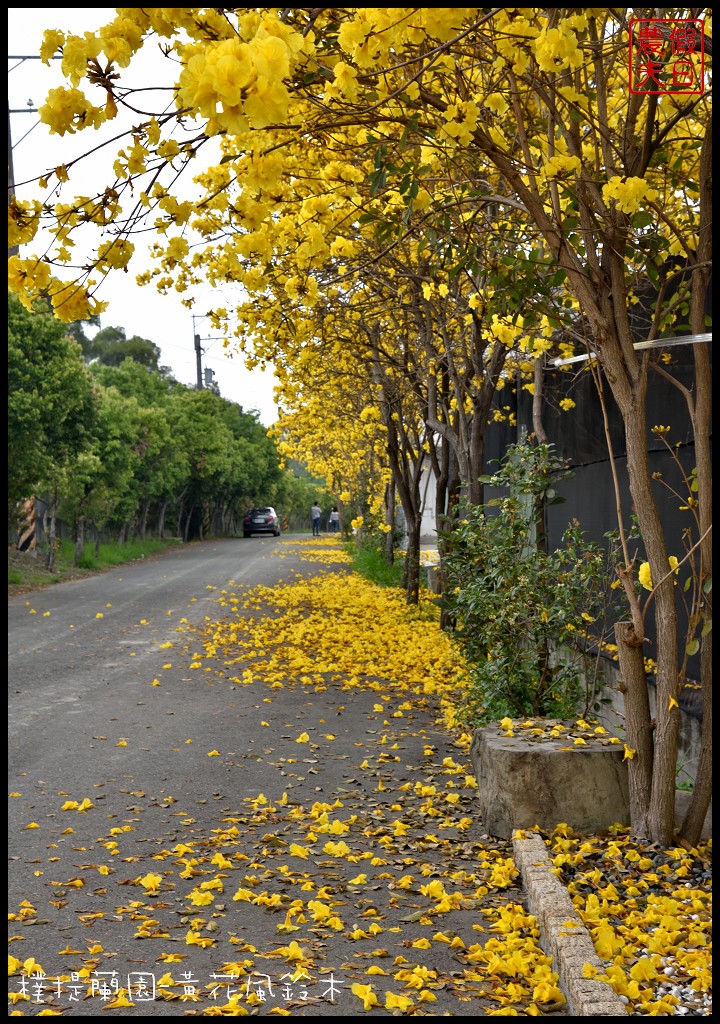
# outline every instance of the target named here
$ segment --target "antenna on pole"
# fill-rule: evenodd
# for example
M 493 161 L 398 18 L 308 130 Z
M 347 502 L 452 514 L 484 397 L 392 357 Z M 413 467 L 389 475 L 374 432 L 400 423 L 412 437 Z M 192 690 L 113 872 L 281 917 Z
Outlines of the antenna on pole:
M 197 316 L 192 314 L 194 344 L 196 356 L 196 372 L 197 378 L 196 389 L 202 389 L 208 387 L 214 390 L 212 386 L 214 381 L 215 373 L 212 369 L 202 367 L 202 355 L 204 351 L 200 344 L 204 340 L 217 340 L 211 337 L 201 337 L 197 332 L 196 323 L 205 319 L 211 314 L 206 314 L 202 316 Z
M 196 316 L 192 315 L 194 342 L 196 357 L 196 369 L 197 381 L 196 385 L 197 389 L 203 389 L 202 363 L 201 356 L 202 356 L 201 339 L 199 334 L 195 332 L 195 324 Z

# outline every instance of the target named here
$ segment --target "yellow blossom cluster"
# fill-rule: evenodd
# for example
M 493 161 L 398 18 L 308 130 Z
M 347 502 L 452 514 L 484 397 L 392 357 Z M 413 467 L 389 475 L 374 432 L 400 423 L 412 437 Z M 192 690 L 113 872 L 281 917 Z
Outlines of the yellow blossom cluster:
M 303 37 L 277 20 L 266 19 L 256 26 L 253 38 L 246 42 L 236 36 L 208 45 L 189 44 L 181 52 L 184 65 L 178 84 L 178 106 L 197 111 L 212 124 L 214 132 L 226 131 L 234 134 L 243 132 L 250 128 L 261 129 L 270 124 L 282 122 L 287 114 L 290 98 L 285 82 L 304 47 Z
M 41 122 L 47 125 L 51 133 L 60 135 L 71 134 L 88 127 L 98 128 L 105 120 L 105 112 L 90 102 L 81 90 L 60 87 L 50 91 L 44 104 L 39 107 L 38 113 Z
M 620 210 L 628 214 L 635 213 L 644 206 L 655 202 L 659 197 L 659 192 L 650 186 L 649 182 L 644 178 L 636 177 L 630 177 L 623 179 L 615 174 L 602 188 L 603 199 L 607 202 L 614 200 Z
M 38 201 L 22 201 L 12 196 L 8 205 L 8 245 L 10 249 L 22 244 L 26 244 L 34 238 L 39 226 L 42 204 Z

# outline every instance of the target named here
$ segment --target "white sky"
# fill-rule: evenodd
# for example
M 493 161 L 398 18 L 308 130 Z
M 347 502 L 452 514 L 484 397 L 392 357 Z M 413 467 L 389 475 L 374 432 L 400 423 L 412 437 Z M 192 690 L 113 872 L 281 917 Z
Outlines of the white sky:
M 239 296 L 237 291 L 224 295 L 209 290 L 192 312 L 181 304 L 181 296 L 174 292 L 161 297 L 152 286 L 138 287 L 134 276 L 145 268 L 141 263 L 133 263 L 128 274 L 111 271 L 96 296 L 110 304 L 100 316 L 101 327 L 123 327 L 128 338 L 136 335 L 153 341 L 161 350 L 160 364 L 168 366 L 177 380 L 192 387 L 198 382 L 194 335 L 199 333 L 203 350 L 202 366 L 213 370 L 222 396 L 241 405 L 247 411 L 256 410 L 263 425 L 270 426 L 278 418 L 273 396 L 274 379 L 271 372 L 247 371 L 239 354 L 231 358 L 222 348 L 222 339 L 201 316 L 212 306 L 232 306 Z M 114 8 L 8 8 L 8 109 L 23 111 L 9 114 L 16 193 L 20 199 L 45 198 L 46 194 L 22 183 L 86 151 L 98 143 L 102 133 L 91 130 L 66 137 L 51 134 L 28 107 L 40 107 L 50 89 L 65 83 L 55 62 L 50 68 L 37 59 L 18 62 L 14 57 L 38 55 L 44 30 L 51 28 L 81 34 L 108 23 L 115 15 Z M 93 181 L 86 185 L 72 172 L 63 197 L 90 192 L 92 185 L 109 178 L 110 171 L 104 177 L 95 158 L 92 165 Z M 121 117 L 110 123 L 108 134 L 117 135 L 122 128 Z M 145 69 L 151 68 L 153 59 L 142 54 Z M 94 102 L 100 102 L 95 90 L 85 90 Z M 119 145 L 108 149 L 113 158 Z M 170 85 L 166 71 L 163 81 Z M 149 73 L 142 85 L 151 81 Z

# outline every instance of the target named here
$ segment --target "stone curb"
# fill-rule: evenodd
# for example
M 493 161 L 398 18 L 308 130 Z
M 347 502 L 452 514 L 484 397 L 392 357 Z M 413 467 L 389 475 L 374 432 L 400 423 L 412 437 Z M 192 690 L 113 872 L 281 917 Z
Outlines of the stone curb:
M 538 921 L 541 943 L 545 953 L 552 956 L 554 969 L 558 975 L 558 983 L 566 999 L 570 1016 L 627 1016 L 627 1009 L 607 983 L 583 976 L 585 964 L 591 964 L 602 974 L 606 967 L 597 955 L 590 935 L 581 920 L 566 889 L 554 873 L 546 845 L 537 833 L 523 832 L 512 837 L 514 857 L 528 895 L 528 909 Z

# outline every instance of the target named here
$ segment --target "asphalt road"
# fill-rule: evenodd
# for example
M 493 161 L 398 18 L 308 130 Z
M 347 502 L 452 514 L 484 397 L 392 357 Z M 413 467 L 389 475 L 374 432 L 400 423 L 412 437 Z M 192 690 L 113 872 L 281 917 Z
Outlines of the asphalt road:
M 246 758 L 255 728 L 259 732 L 260 702 L 216 679 L 199 680 L 188 668 L 193 651 L 187 650 L 187 637 L 207 619 L 218 618 L 217 601 L 224 588 L 239 590 L 261 584 L 272 585 L 301 561 L 293 556 L 271 557 L 276 540 L 257 538 L 196 544 L 107 572 L 8 600 L 8 792 L 21 794 L 8 800 L 9 863 L 8 894 L 10 913 L 27 901 L 37 908 L 19 927 L 12 921 L 9 933 L 23 936 L 8 947 L 16 957 L 34 956 L 48 978 L 55 978 L 72 967 L 58 952 L 87 927 L 78 919 L 84 913 L 115 911 L 95 884 L 91 893 L 88 875 L 103 876 L 83 865 L 98 862 L 114 864 L 96 841 L 114 826 L 132 825 L 123 838 L 123 855 L 145 858 L 160 837 L 179 838 L 191 828 L 177 823 L 194 818 L 193 835 L 218 827 L 218 803 L 228 812 L 228 800 L 259 792 L 267 782 L 267 767 Z M 110 939 L 113 961 L 123 960 L 121 976 L 145 959 L 133 946 L 134 929 L 109 928 L 105 920 L 88 930 Z M 27 1015 L 52 1004 L 66 1015 L 96 1015 L 97 999 L 76 1001 L 67 992 L 51 1001 L 46 990 L 37 1005 L 16 1004 Z M 54 908 L 72 888 L 58 884 L 79 877 L 87 879 L 88 898 L 79 907 L 72 901 Z M 188 1004 L 153 1003 L 128 1012 L 176 1016 L 188 1010 Z M 88 798 L 95 806 L 86 812 L 60 810 L 66 801 L 81 802 Z M 207 757 L 214 748 L 223 751 L 220 757 Z M 86 956 L 87 942 L 74 944 Z
M 523 903 L 519 883 L 477 898 L 478 885 L 493 873 L 494 863 L 481 864 L 484 849 L 502 866 L 512 850 L 464 823 L 458 831 L 447 816 L 435 836 L 433 820 L 402 802 L 422 785 L 443 791 L 457 747 L 422 700 L 389 721 L 392 694 L 379 714 L 377 689 L 317 689 L 288 680 L 286 686 L 238 682 L 243 667 L 205 656 L 200 631 L 224 616 L 250 614 L 228 606 L 227 595 L 328 570 L 305 560 L 285 540 L 255 538 L 199 543 L 106 573 L 9 599 L 8 753 L 9 953 L 26 966 L 9 977 L 9 1013 L 79 1015 L 341 1015 L 397 1013 L 386 993 L 415 1015 L 482 1015 L 500 1004 L 480 997 L 469 949 L 492 933 L 486 910 Z M 452 913 L 431 910 L 452 876 Z M 352 853 L 324 852 L 347 839 Z M 319 742 L 297 746 L 301 731 Z

